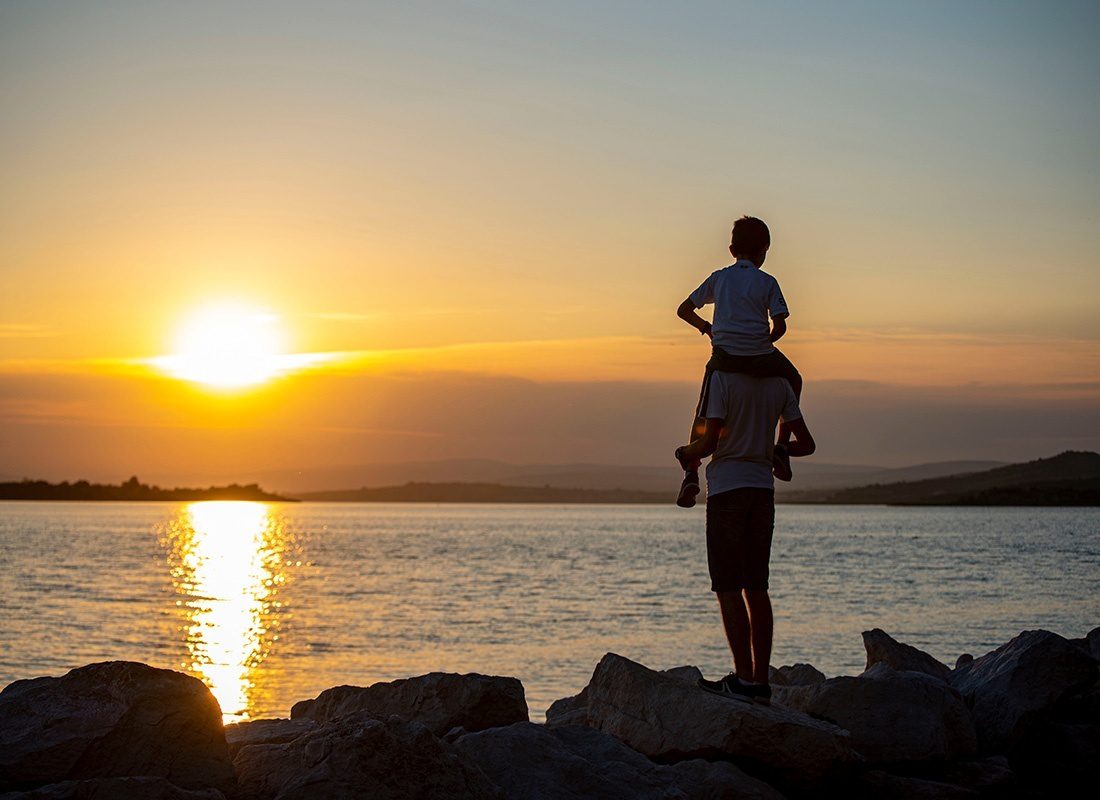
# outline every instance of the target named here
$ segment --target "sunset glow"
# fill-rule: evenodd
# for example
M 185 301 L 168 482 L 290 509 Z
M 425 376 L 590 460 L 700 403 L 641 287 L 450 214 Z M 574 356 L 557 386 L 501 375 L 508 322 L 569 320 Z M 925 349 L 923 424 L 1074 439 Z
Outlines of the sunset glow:
M 236 388 L 262 383 L 285 371 L 289 365 L 284 350 L 285 344 L 277 315 L 245 307 L 227 305 L 204 308 L 190 316 L 180 329 L 174 354 L 157 360 L 158 366 L 175 377 L 219 388 Z

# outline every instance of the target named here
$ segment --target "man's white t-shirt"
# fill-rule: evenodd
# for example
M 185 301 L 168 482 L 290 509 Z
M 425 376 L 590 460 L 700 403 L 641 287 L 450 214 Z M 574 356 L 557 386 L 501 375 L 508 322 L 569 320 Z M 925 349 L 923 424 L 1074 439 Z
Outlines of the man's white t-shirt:
M 714 345 L 733 355 L 751 356 L 771 353 L 774 349 L 770 336 L 769 318 L 789 317 L 789 310 L 776 279 L 747 260 L 741 259 L 734 264 L 714 272 L 688 297 L 697 309 L 709 303 L 715 305 L 712 326 L 712 340 Z
M 786 379 L 777 377 L 758 378 L 740 374 L 715 371 L 710 378 L 704 416 L 708 419 L 722 419 L 724 428 L 718 446 L 706 469 L 708 496 L 739 488 L 774 488 L 772 469 L 773 446 L 776 426 L 780 420 L 788 421 L 800 418 L 801 414 L 794 392 Z

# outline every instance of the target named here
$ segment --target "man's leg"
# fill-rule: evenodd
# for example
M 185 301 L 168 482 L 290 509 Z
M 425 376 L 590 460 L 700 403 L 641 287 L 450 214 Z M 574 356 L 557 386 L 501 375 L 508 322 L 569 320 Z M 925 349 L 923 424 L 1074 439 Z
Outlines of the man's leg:
M 746 675 L 739 671 L 737 676 L 763 684 L 769 683 L 769 668 L 774 626 L 771 603 L 767 589 L 745 589 L 743 593 L 749 627 L 752 656 L 752 666 L 751 675 Z
M 750 620 L 741 591 L 720 591 L 716 592 L 725 634 L 732 654 L 735 674 L 744 680 L 749 681 L 753 680 L 753 668 Z

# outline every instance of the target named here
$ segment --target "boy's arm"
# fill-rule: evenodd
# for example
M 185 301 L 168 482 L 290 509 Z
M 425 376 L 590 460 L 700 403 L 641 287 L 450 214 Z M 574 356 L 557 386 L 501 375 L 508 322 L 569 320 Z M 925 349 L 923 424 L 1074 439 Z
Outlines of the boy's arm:
M 677 310 L 677 316 L 699 331 L 703 335 L 711 336 L 711 324 L 696 313 L 696 307 L 691 298 L 687 298 L 681 303 Z

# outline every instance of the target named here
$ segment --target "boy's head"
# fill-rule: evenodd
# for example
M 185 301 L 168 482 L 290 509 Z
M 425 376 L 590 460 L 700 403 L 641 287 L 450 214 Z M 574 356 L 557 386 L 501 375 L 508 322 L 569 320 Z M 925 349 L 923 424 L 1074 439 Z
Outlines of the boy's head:
M 758 267 L 763 264 L 770 245 L 770 232 L 766 224 L 758 218 L 750 216 L 743 216 L 734 223 L 731 234 L 730 252 L 736 259 L 746 259 L 753 262 Z

